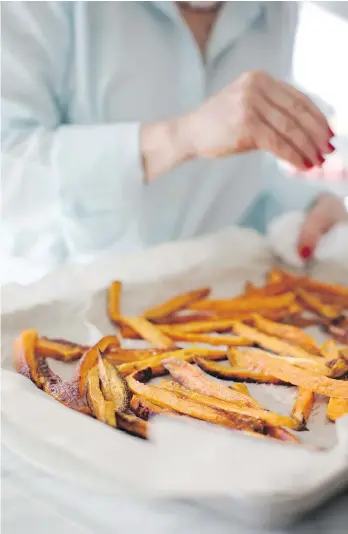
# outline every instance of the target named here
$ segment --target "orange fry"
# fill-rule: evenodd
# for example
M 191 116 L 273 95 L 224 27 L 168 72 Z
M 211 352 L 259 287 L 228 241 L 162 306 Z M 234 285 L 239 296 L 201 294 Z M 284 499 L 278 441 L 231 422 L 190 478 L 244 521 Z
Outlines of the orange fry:
M 200 357 L 196 357 L 195 361 L 200 368 L 212 376 L 223 379 L 245 382 L 267 383 L 274 384 L 287 384 L 287 383 L 267 373 L 256 371 L 241 367 L 236 367 L 231 362 L 231 367 L 224 366 Z
M 224 385 L 218 383 L 207 378 L 205 374 L 194 366 L 187 362 L 179 361 L 174 356 L 174 359 L 167 359 L 163 361 L 165 367 L 177 383 L 185 389 L 213 397 L 239 405 L 246 406 L 253 408 L 261 408 L 258 402 L 239 392 L 232 390 Z
M 175 326 L 175 331 L 182 333 L 202 333 L 217 332 L 231 330 L 233 323 L 236 319 L 213 319 L 202 321 L 189 323 Z M 163 328 L 169 328 L 166 326 Z M 163 326 L 161 324 L 161 329 Z
M 158 318 L 151 321 L 160 326 L 161 325 L 171 326 L 176 325 L 181 325 L 192 322 L 202 321 L 206 321 L 210 319 L 211 315 L 209 312 L 188 312 L 190 313 L 176 314 L 172 314 Z
M 235 391 L 243 394 L 248 396 L 252 398 L 252 397 L 246 384 L 242 383 L 235 383 L 228 387 L 231 389 Z
M 304 288 L 311 292 L 318 293 L 333 295 L 340 297 L 348 297 L 348 286 L 345 286 L 337 284 L 331 284 L 308 278 L 304 278 L 302 283 Z
M 76 371 L 76 376 L 78 379 L 79 385 L 78 387 L 80 397 L 84 397 L 87 375 L 89 370 L 97 365 L 98 360 L 99 352 L 103 353 L 108 350 L 119 347 L 119 341 L 117 336 L 105 336 L 95 345 L 88 350 L 81 359 L 79 363 L 78 367 Z
M 63 361 L 67 362 L 71 362 L 76 360 L 82 357 L 83 355 L 90 347 L 81 345 L 64 340 L 58 339 L 51 339 L 44 337 L 40 337 L 37 341 L 36 346 L 36 350 L 39 355 L 46 357 L 50 357 L 54 359 Z
M 205 349 L 201 347 L 192 347 L 185 349 L 179 349 L 152 357 L 144 360 L 121 364 L 118 368 L 119 372 L 124 376 L 127 376 L 136 372 L 150 367 L 154 376 L 160 376 L 167 373 L 161 361 L 171 357 L 186 361 L 192 361 L 196 355 L 201 355 L 207 358 L 215 360 L 222 360 L 226 358 L 226 352 L 221 350 Z
M 139 333 L 134 330 L 129 326 L 126 324 L 122 324 L 122 322 L 119 326 L 119 328 L 120 334 L 123 339 L 142 339 Z
M 190 305 L 190 309 L 201 310 L 227 311 L 236 312 L 256 312 L 261 309 L 286 308 L 295 302 L 295 296 L 292 292 L 288 292 L 281 295 L 265 297 L 251 297 L 247 296 L 239 297 L 230 300 L 226 299 L 206 300 L 199 301 Z
M 177 296 L 157 306 L 148 309 L 144 312 L 143 316 L 150 320 L 157 320 L 184 309 L 189 305 L 197 301 L 199 301 L 207 297 L 211 291 L 210 288 L 203 288 L 201 289 L 193 290 Z
M 308 292 L 302 289 L 298 289 L 296 292 L 298 297 L 301 303 L 308 309 L 318 315 L 327 319 L 331 320 L 336 319 L 340 316 L 341 312 L 341 308 L 323 303 L 319 298 Z
M 259 297 L 267 297 L 280 295 L 288 292 L 291 288 L 289 284 L 283 280 L 282 281 L 271 283 L 263 287 L 258 287 L 248 282 L 246 288 L 247 286 L 246 296 L 250 298 Z
M 313 407 L 314 403 L 314 393 L 307 389 L 300 387 L 298 391 L 295 403 L 292 410 L 292 417 L 298 421 L 300 425 L 304 424 L 308 419 Z
M 120 309 L 120 299 L 122 287 L 122 283 L 119 281 L 114 281 L 109 285 L 108 298 L 108 314 L 110 319 L 114 324 L 118 325 L 121 316 Z
M 286 426 L 293 429 L 298 429 L 298 423 L 291 418 L 260 408 L 251 408 L 246 406 L 238 405 L 234 403 L 214 397 L 188 390 L 178 385 L 172 385 L 169 381 L 159 387 L 163 389 L 174 392 L 184 399 L 189 399 L 202 404 L 205 406 L 209 406 L 232 414 L 236 414 L 249 417 L 258 421 L 262 421 L 267 424 L 274 426 Z
M 295 436 L 287 430 L 281 427 L 267 426 L 267 435 L 273 438 L 283 441 L 295 443 L 299 444 L 300 442 L 299 438 Z M 250 393 L 246 385 L 242 383 L 237 383 L 230 386 L 230 388 L 245 394 L 253 398 Z M 299 426 L 302 427 L 303 425 L 303 421 L 302 424 L 299 420 Z
M 122 322 L 129 326 L 139 334 L 145 340 L 146 340 L 155 346 L 159 348 L 174 348 L 173 340 L 166 335 L 156 326 L 151 323 L 145 318 L 138 316 L 140 317 L 122 317 Z
M 214 345 L 219 346 L 223 345 L 230 346 L 249 346 L 253 345 L 253 342 L 245 338 L 235 336 L 221 335 L 214 336 L 192 332 L 182 332 L 178 329 L 164 328 L 163 326 L 161 330 L 165 332 L 171 338 L 176 341 L 203 343 L 210 345 Z
M 139 417 L 147 421 L 151 416 L 159 414 L 166 415 L 181 415 L 170 408 L 157 405 L 150 401 L 138 395 L 133 395 L 130 405 L 132 411 Z
M 331 421 L 335 421 L 339 418 L 347 414 L 348 414 L 348 399 L 347 399 L 330 398 L 327 409 L 327 416 Z
M 266 278 L 267 285 L 270 285 L 276 283 L 283 282 L 286 278 L 285 279 L 285 274 L 282 270 L 275 268 L 272 269 L 272 270 L 267 273 Z
M 106 350 L 103 354 L 111 361 L 118 364 L 127 363 L 131 363 L 136 361 L 140 361 L 162 355 L 164 355 L 170 351 L 170 349 L 129 349 L 120 348 L 112 350 Z
M 317 361 L 318 358 L 299 347 L 293 345 L 277 338 L 272 337 L 263 333 L 240 322 L 235 321 L 232 328 L 235 334 L 251 340 L 263 348 L 271 351 L 277 354 L 291 356 L 295 358 L 310 359 Z
M 33 381 L 38 388 L 42 388 L 41 374 L 40 372 L 38 360 L 36 357 L 35 350 L 38 337 L 38 330 L 31 329 L 20 332 L 22 333 L 14 340 L 14 359 L 15 367 L 18 373 Z
M 166 407 L 188 416 L 223 426 L 234 429 L 258 431 L 262 431 L 264 425 L 262 421 L 252 417 L 242 414 L 230 413 L 213 407 L 208 405 L 204 405 L 189 398 L 185 398 L 176 392 L 163 390 L 164 389 L 139 382 L 133 377 L 128 377 L 128 383 L 131 391 L 160 406 Z
M 302 330 L 295 326 L 277 323 L 266 319 L 258 315 L 254 315 L 254 326 L 261 332 L 267 335 L 279 338 L 291 344 L 297 345 L 307 352 L 321 356 L 320 349 L 319 349 L 314 339 Z
M 329 397 L 348 398 L 348 382 L 338 380 L 327 377 L 313 371 L 304 370 L 281 359 L 276 358 L 269 355 L 264 351 L 257 349 L 231 349 L 231 363 L 233 366 L 235 354 L 238 353 L 238 360 L 240 364 L 243 363 L 245 367 L 257 372 L 268 374 L 278 379 L 296 386 L 304 388 Z

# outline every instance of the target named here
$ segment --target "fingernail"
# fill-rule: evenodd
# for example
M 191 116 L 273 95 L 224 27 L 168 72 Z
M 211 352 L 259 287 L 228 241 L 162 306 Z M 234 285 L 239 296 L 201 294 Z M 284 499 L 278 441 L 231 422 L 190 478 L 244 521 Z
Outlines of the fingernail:
M 319 159 L 319 164 L 321 165 L 325 162 L 325 158 L 321 155 L 322 154 L 318 152 L 317 155 L 318 161 Z
M 305 259 L 309 258 L 312 254 L 312 250 L 311 248 L 306 246 L 300 249 L 300 256 L 304 259 Z
M 314 166 L 311 161 L 307 160 L 308 159 L 304 159 L 303 162 L 306 168 L 310 169 L 314 167 Z
M 334 151 L 335 150 L 335 146 L 330 143 L 328 143 L 328 146 L 330 153 Z
M 332 132 L 331 128 L 329 128 L 329 135 L 330 137 L 334 137 L 335 135 L 333 131 Z

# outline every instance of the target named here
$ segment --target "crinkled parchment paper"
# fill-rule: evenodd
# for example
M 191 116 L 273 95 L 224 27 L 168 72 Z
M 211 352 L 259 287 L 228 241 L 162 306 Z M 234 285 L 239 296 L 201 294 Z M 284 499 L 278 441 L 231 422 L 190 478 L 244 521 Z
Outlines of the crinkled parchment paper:
M 190 498 L 225 514 L 237 515 L 248 522 L 267 525 L 285 523 L 298 514 L 315 506 L 348 481 L 348 418 L 342 418 L 335 426 L 325 420 L 325 399 L 319 398 L 308 425 L 310 430 L 300 434 L 307 447 L 289 446 L 269 441 L 251 439 L 237 433 L 198 422 L 184 420 L 174 422 L 159 417 L 152 425 L 152 443 L 144 442 L 110 428 L 64 407 L 37 389 L 27 380 L 15 373 L 12 364 L 12 340 L 24 328 L 38 328 L 43 335 L 70 339 L 87 344 L 95 342 L 101 335 L 114 332 L 106 316 L 106 285 L 113 279 L 120 278 L 125 282 L 121 305 L 125 313 L 134 314 L 177 293 L 204 285 L 211 285 L 215 296 L 232 296 L 240 292 L 246 279 L 260 284 L 273 261 L 264 241 L 251 231 L 231 229 L 218 235 L 189 242 L 162 246 L 145 252 L 115 260 L 107 257 L 92 265 L 64 270 L 29 288 L 9 287 L 3 293 L 2 342 L 2 410 L 3 440 L 13 450 L 57 476 L 73 479 L 86 486 L 116 495 L 121 492 L 159 497 Z M 269 408 L 287 414 L 294 400 L 295 388 L 251 385 L 252 394 Z M 312 274 L 324 279 L 346 283 L 348 279 L 347 270 L 337 266 L 319 265 Z M 67 378 L 73 371 L 73 366 L 55 363 L 51 367 Z M 316 451 L 312 445 L 326 449 Z

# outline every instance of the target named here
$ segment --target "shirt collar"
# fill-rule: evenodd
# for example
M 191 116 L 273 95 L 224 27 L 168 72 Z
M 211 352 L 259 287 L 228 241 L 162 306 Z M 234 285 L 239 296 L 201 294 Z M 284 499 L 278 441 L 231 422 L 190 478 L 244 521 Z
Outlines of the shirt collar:
M 210 40 L 207 52 L 207 61 L 212 61 L 225 50 L 236 42 L 264 12 L 265 6 L 269 2 L 256 2 L 226 1 L 219 14 Z M 176 24 L 182 24 L 182 20 L 178 11 L 173 1 L 153 1 L 147 3 L 159 10 L 169 18 Z

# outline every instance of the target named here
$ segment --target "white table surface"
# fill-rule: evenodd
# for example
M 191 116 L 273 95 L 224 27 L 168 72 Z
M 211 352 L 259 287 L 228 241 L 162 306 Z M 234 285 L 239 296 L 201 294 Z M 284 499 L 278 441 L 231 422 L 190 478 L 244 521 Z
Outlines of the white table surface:
M 47 534 L 120 533 L 165 534 L 169 533 L 212 534 L 260 534 L 257 529 L 244 527 L 188 502 L 158 502 L 125 498 L 113 500 L 48 475 L 3 445 L 1 463 L 1 499 L 2 503 L 1 534 Z M 141 272 L 142 278 L 151 277 L 144 264 L 140 265 L 133 259 L 130 269 L 129 259 L 113 261 L 108 257 L 83 269 L 76 267 L 52 274 L 46 279 L 32 287 L 21 288 L 17 287 L 7 288 L 3 293 L 3 310 L 17 309 L 55 298 L 71 296 L 73 289 L 78 293 L 104 286 L 114 277 L 139 278 Z M 348 530 L 348 491 L 289 529 L 277 530 L 276 534 L 306 534 L 312 532 L 318 534 L 347 534 Z M 191 270 L 213 252 L 217 255 L 216 239 L 204 238 L 189 245 L 185 257 L 186 266 Z M 165 245 L 152 250 L 148 265 L 164 268 L 169 272 L 175 270 L 178 257 L 178 245 Z M 266 259 L 268 253 L 255 238 L 252 248 L 258 248 L 258 260 Z M 218 239 L 225 242 L 226 238 L 240 240 L 230 229 L 228 234 L 224 233 Z M 251 245 L 251 233 L 247 242 Z M 225 247 L 222 253 L 226 254 Z

